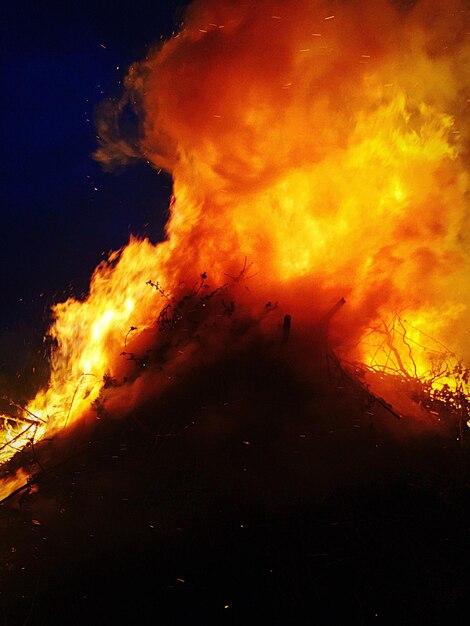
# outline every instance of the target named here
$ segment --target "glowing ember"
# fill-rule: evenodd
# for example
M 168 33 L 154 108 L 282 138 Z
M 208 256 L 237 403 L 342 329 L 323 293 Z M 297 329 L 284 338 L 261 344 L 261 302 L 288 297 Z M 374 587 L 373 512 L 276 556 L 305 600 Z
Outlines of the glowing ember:
M 130 327 L 135 342 L 155 325 L 163 296 L 182 293 L 207 270 L 212 285 L 219 285 L 238 275 L 246 257 L 251 264 L 250 292 L 240 294 L 243 305 L 254 310 L 262 301 L 280 301 L 301 324 L 325 312 L 343 295 L 348 301 L 331 330 L 331 341 L 343 359 L 404 377 L 428 380 L 441 388 L 446 382 L 468 395 L 468 380 L 459 359 L 470 362 L 468 172 L 468 98 L 470 63 L 469 12 L 459 0 L 442 3 L 432 0 L 411 3 L 356 0 L 341 3 L 299 0 L 287 4 L 270 0 L 255 2 L 204 1 L 191 4 L 182 31 L 129 70 L 123 100 L 105 105 L 100 125 L 101 147 L 96 156 L 108 167 L 138 157 L 172 173 L 175 184 L 166 242 L 156 245 L 133 239 L 124 250 L 96 269 L 86 302 L 71 299 L 55 306 L 51 334 L 57 341 L 50 382 L 27 407 L 30 422 L 5 418 L 0 461 L 5 461 L 25 445 L 81 419 L 98 395 L 105 375 L 115 376 Z M 139 146 L 128 145 L 118 131 L 120 114 L 130 105 L 142 119 Z M 160 292 L 146 282 L 159 280 Z

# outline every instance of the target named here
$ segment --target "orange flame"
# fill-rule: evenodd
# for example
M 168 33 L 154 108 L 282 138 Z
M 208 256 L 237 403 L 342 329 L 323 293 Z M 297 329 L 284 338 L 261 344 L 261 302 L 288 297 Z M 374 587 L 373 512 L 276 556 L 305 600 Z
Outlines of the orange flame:
M 327 309 L 343 294 L 349 305 L 337 318 L 332 339 L 343 357 L 381 368 L 393 367 L 413 377 L 433 376 L 441 366 L 441 383 L 454 365 L 436 364 L 437 345 L 430 337 L 449 347 L 444 359 L 470 361 L 468 164 L 470 63 L 469 12 L 464 1 L 421 0 L 415 3 L 355 0 L 340 3 L 306 0 L 260 2 L 201 0 L 190 5 L 182 31 L 150 53 L 146 60 L 130 68 L 122 101 L 104 105 L 99 127 L 101 146 L 96 156 L 107 166 L 140 157 L 173 173 L 174 191 L 166 241 L 156 246 L 136 239 L 95 271 L 86 301 L 69 300 L 55 306 L 51 333 L 57 341 L 50 382 L 26 408 L 39 423 L 13 427 L 7 418 L 1 461 L 7 460 L 34 435 L 36 440 L 81 418 L 100 391 L 104 374 L 114 375 L 128 328 L 136 328 L 136 335 L 154 326 L 159 304 L 146 282 L 155 279 L 171 294 L 206 270 L 215 285 L 238 273 L 246 256 L 254 265 L 249 298 L 281 300 L 300 320 Z M 140 112 L 139 145 L 129 145 L 119 132 L 119 118 L 128 105 Z

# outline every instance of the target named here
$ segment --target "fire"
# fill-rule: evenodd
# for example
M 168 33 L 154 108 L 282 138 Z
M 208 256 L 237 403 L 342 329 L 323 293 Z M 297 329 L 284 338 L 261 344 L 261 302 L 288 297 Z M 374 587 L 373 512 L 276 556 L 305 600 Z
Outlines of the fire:
M 331 341 L 343 359 L 409 378 L 430 380 L 435 385 L 456 384 L 468 394 L 465 377 L 454 378 L 461 359 L 470 362 L 469 267 L 468 90 L 470 86 L 470 12 L 463 1 L 439 2 L 424 0 L 413 3 L 355 0 L 340 3 L 308 0 L 244 2 L 201 0 L 190 5 L 182 30 L 130 69 L 121 101 L 104 104 L 98 127 L 102 144 L 96 155 L 107 167 L 139 157 L 173 174 L 174 190 L 166 241 L 157 245 L 135 239 L 95 270 L 86 301 L 71 299 L 54 307 L 55 320 L 50 332 L 57 343 L 49 385 L 27 406 L 28 422 L 6 416 L 0 461 L 5 461 L 30 441 L 58 432 L 84 416 L 102 388 L 103 377 L 120 371 L 127 338 L 138 342 L 155 325 L 163 300 L 186 292 L 204 271 L 216 287 L 239 273 L 246 257 L 251 264 L 250 290 L 239 295 L 244 305 L 254 311 L 260 302 L 280 300 L 300 324 L 326 312 L 341 295 L 348 301 L 331 330 Z M 140 115 L 139 142 L 128 142 L 119 129 L 119 118 L 129 106 Z

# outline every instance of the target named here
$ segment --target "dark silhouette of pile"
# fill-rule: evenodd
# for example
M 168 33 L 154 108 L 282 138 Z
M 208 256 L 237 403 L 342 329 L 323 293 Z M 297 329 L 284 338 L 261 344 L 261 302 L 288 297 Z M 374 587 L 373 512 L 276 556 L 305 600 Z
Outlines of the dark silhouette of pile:
M 95 409 L 95 418 L 84 422 L 60 445 L 45 441 L 39 453 L 45 466 L 31 485 L 4 502 L 0 511 L 2 615 L 5 624 L 247 624 L 254 620 L 268 624 L 458 624 L 470 583 L 468 516 L 469 451 L 456 440 L 451 429 L 413 433 L 406 419 L 398 420 L 382 404 L 368 400 L 364 390 L 323 351 L 321 337 L 308 348 L 294 320 L 290 335 L 284 344 L 281 317 L 278 336 L 270 339 L 253 332 L 245 342 L 236 331 L 226 334 L 226 349 L 180 367 L 176 383 L 122 420 L 106 419 L 106 401 Z M 311 354 L 307 368 L 298 358 L 306 350 Z M 55 445 L 54 464 L 48 452 Z

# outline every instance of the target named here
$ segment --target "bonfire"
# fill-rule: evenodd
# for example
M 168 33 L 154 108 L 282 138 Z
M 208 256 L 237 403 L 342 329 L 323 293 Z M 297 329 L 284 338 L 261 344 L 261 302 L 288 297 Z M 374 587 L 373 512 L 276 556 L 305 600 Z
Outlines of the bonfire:
M 236 305 L 226 293 L 214 317 L 243 315 L 271 338 L 281 315 L 292 314 L 297 328 L 314 328 L 341 296 L 348 302 L 332 320 L 329 341 L 337 361 L 369 391 L 411 419 L 433 424 L 445 415 L 457 420 L 461 439 L 468 420 L 468 241 L 467 68 L 468 42 L 464 21 L 452 23 L 460 4 L 444 10 L 429 1 L 407 10 L 382 1 L 364 11 L 360 2 L 346 3 L 330 14 L 326 4 L 300 1 L 286 14 L 269 1 L 255 6 L 216 3 L 210 23 L 204 2 L 191 5 L 181 31 L 130 68 L 123 97 L 103 104 L 98 123 L 101 146 L 95 155 L 107 168 L 140 158 L 173 174 L 174 190 L 166 241 L 155 245 L 135 239 L 96 268 L 86 300 L 70 299 L 53 307 L 54 322 L 49 332 L 55 343 L 49 383 L 24 408 L 12 401 L 2 418 L 0 461 L 4 464 L 3 496 L 25 483 L 24 471 L 12 477 L 6 465 L 17 453 L 63 431 L 88 414 L 110 379 L 129 388 L 112 409 L 127 414 L 140 404 L 139 380 L 123 359 L 142 369 L 148 352 L 155 348 L 156 331 L 168 338 L 178 324 L 192 325 L 188 308 L 243 281 Z M 130 108 L 138 115 L 137 142 L 129 143 L 119 122 Z M 193 339 L 190 333 L 175 343 L 190 351 Z M 274 323 L 265 322 L 265 311 L 273 309 Z
M 289 392 L 295 396 L 294 379 L 313 392 L 311 409 L 301 408 L 313 423 L 342 409 L 342 421 L 356 427 L 358 415 L 383 429 L 418 436 L 434 433 L 465 446 L 470 419 L 470 329 L 469 160 L 469 24 L 464 1 L 412 3 L 354 0 L 338 3 L 307 0 L 242 2 L 196 0 L 188 9 L 180 30 L 129 68 L 122 94 L 103 103 L 97 114 L 99 144 L 94 157 L 110 170 L 140 159 L 173 175 L 173 192 L 165 240 L 156 244 L 134 237 L 95 269 L 87 296 L 56 303 L 48 335 L 51 348 L 49 382 L 25 406 L 6 396 L 0 425 L 1 499 L 40 488 L 41 479 L 95 432 L 98 423 L 134 418 L 169 394 L 184 393 L 197 373 L 223 371 L 237 379 L 232 365 L 253 362 L 278 385 L 287 379 Z M 178 425 L 183 429 L 194 423 L 188 418 Z

